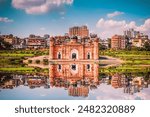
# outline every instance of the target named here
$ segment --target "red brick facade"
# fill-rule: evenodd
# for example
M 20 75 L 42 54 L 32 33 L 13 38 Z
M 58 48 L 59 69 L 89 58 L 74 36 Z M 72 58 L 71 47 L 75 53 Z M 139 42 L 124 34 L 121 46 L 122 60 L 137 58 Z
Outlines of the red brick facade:
M 87 38 L 79 39 L 76 37 L 72 38 L 66 37 L 51 37 L 50 40 L 50 50 L 49 54 L 50 64 L 50 77 L 53 78 L 71 78 L 72 82 L 74 81 L 72 80 L 79 80 L 83 78 L 91 78 L 96 80 L 98 77 L 98 64 L 94 63 L 97 62 L 98 62 L 99 57 L 98 52 L 99 54 L 98 43 L 98 39 L 97 37 L 91 38 Z
M 77 39 L 77 37 L 72 38 L 72 39 L 68 37 L 51 37 L 50 40 L 50 51 L 49 56 L 50 60 L 75 60 L 73 59 L 78 60 L 97 60 L 99 59 L 98 52 L 99 52 L 98 45 L 98 39 L 97 37 L 93 38 L 89 38 Z M 74 57 L 73 54 L 76 54 Z
M 120 49 L 125 49 L 126 45 L 125 38 L 123 36 L 119 35 L 114 35 L 111 40 L 111 48 L 113 49 L 117 49 L 115 50 Z
M 83 26 L 81 27 L 73 27 L 69 29 L 69 36 L 72 36 L 70 37 L 75 36 L 79 36 L 83 38 L 84 37 L 88 37 L 89 35 L 89 31 L 87 27 L 88 26 Z

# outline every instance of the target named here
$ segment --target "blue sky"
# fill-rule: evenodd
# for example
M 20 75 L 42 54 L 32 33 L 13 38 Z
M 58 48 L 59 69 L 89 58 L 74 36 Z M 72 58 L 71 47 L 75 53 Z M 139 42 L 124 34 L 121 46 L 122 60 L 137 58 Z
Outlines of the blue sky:
M 69 27 L 79 25 L 79 26 L 83 25 L 87 25 L 92 33 L 97 33 L 101 38 L 105 38 L 110 37 L 114 34 L 122 34 L 123 30 L 130 28 L 136 28 L 134 29 L 146 33 L 144 34 L 150 35 L 150 0 L 0 0 L 0 32 L 3 34 L 9 34 L 11 33 L 17 36 L 26 37 L 30 34 L 42 35 L 46 34 L 55 35 L 62 35 L 68 31 Z

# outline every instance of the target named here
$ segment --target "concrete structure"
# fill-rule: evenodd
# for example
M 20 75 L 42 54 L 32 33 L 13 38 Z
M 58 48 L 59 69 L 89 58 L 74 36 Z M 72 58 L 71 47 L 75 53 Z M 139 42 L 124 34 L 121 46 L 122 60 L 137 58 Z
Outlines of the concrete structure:
M 112 75 L 111 84 L 112 87 L 117 88 L 122 88 L 125 84 L 125 79 L 126 79 L 124 75 L 117 74 L 113 74 L 115 75 Z
M 130 38 L 130 39 L 134 38 L 141 33 L 138 31 L 133 30 L 135 29 L 130 29 L 125 31 L 124 32 L 124 36 Z
M 145 42 L 149 41 L 148 36 L 144 35 L 142 36 L 137 36 L 136 38 L 132 39 L 132 46 L 137 47 L 143 47 L 145 43 Z
M 28 37 L 27 46 L 29 48 L 45 48 L 47 44 L 47 43 L 46 39 L 43 38 L 39 36 L 35 36 L 35 37 L 32 35 L 30 35 L 29 39 Z
M 109 47 L 109 41 L 107 40 L 101 40 L 103 39 L 99 40 L 99 42 L 103 47 L 104 45 L 105 49 L 108 49 Z
M 74 37 L 72 36 L 77 36 L 83 38 L 84 37 L 88 37 L 89 35 L 89 28 L 88 30 L 87 26 L 80 26 L 82 27 L 75 26 L 77 27 L 73 27 L 69 28 L 69 36 Z
M 5 42 L 8 42 L 10 44 L 14 44 L 15 39 L 13 35 L 11 34 L 9 35 L 3 35 L 1 36 Z
M 26 39 L 15 38 L 15 43 L 13 44 L 13 48 L 16 49 L 25 49 L 26 47 Z
M 111 48 L 116 50 L 121 49 L 125 49 L 126 47 L 126 41 L 124 37 L 120 35 L 114 35 L 111 39 Z

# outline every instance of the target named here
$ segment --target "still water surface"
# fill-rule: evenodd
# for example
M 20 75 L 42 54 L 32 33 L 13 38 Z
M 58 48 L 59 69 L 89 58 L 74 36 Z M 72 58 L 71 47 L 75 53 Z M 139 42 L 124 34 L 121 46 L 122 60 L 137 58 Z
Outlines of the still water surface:
M 150 73 L 142 73 L 130 74 L 132 73 L 124 74 L 116 73 L 111 75 L 105 74 L 99 74 L 97 80 L 89 78 L 75 78 L 70 80 L 69 78 L 51 78 L 48 76 L 37 75 L 25 74 L 16 74 L 4 73 L 0 73 L 0 99 L 3 100 L 8 100 L 6 99 L 15 100 L 27 100 L 31 99 L 37 100 L 35 99 L 42 100 L 59 100 L 57 99 L 64 100 L 101 100 L 106 99 L 119 100 L 121 99 L 130 100 L 128 99 L 135 100 L 145 99 L 144 100 L 150 99 Z

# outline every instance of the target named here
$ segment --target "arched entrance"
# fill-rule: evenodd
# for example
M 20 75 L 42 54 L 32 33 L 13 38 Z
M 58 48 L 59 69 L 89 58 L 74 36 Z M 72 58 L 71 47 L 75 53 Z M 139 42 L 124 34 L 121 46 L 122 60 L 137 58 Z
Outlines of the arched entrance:
M 78 59 L 78 50 L 74 49 L 71 51 L 71 59 Z

